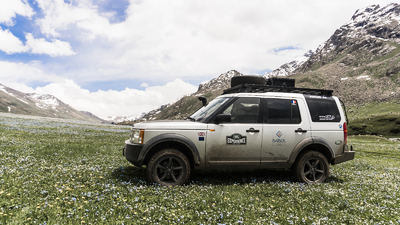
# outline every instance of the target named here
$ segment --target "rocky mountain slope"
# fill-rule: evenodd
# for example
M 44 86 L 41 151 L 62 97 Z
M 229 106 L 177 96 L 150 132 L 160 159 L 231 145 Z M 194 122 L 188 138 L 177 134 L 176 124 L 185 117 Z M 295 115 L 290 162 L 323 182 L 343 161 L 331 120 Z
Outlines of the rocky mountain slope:
M 393 3 L 383 7 L 377 5 L 373 5 L 356 11 L 349 22 L 337 29 L 332 36 L 315 51 L 306 62 L 294 71 L 293 76 L 305 85 L 336 90 L 335 94 L 339 96 L 345 101 L 354 104 L 366 103 L 373 101 L 387 101 L 387 100 L 400 97 L 400 4 Z
M 0 84 L 0 112 L 4 112 L 29 115 L 60 118 L 83 120 L 100 122 L 100 121 L 75 109 L 68 105 L 64 103 L 55 97 L 51 95 L 43 95 L 31 93 L 27 94 L 18 91 L 8 87 Z
M 274 76 L 287 76 L 296 79 L 296 87 L 334 89 L 334 94 L 344 100 L 347 105 L 358 105 L 373 102 L 381 102 L 400 98 L 400 4 L 393 3 L 384 7 L 373 5 L 356 11 L 349 21 L 334 32 L 332 36 L 314 51 L 308 51 L 303 58 L 292 61 L 283 65 L 272 72 L 264 75 L 266 78 Z M 204 95 L 209 101 L 222 93 L 223 89 L 230 87 L 230 77 L 243 75 L 234 69 L 206 83 L 200 85 L 197 92 L 183 98 L 169 106 L 154 110 L 158 114 L 150 113 L 143 117 L 144 120 L 165 119 L 184 119 L 201 106 L 201 102 L 197 98 Z

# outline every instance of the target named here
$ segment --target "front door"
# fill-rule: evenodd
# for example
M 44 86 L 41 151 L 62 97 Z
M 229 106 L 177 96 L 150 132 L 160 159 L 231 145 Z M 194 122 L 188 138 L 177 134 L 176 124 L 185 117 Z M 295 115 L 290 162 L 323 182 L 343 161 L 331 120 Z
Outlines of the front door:
M 263 129 L 262 128 L 262 122 L 259 116 L 260 102 L 260 98 L 239 98 L 234 102 L 222 113 L 231 115 L 231 122 L 219 124 L 209 124 L 207 132 L 206 155 L 206 164 L 208 168 L 214 168 L 231 166 L 234 167 L 251 167 L 253 168 L 259 166 L 260 162 L 261 149 Z

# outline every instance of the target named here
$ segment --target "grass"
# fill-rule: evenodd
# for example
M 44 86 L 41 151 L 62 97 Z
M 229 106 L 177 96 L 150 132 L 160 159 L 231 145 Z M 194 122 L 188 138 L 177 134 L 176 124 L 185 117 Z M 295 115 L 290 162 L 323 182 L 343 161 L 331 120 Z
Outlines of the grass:
M 400 45 L 396 43 L 392 42 L 389 42 L 388 44 L 396 48 L 389 53 L 376 59 L 376 60 L 381 61 L 382 61 L 393 58 L 395 56 L 399 53 L 400 53 Z
M 360 134 L 364 135 L 367 134 L 378 135 L 382 135 L 388 137 L 400 137 L 400 116 L 399 112 L 400 106 L 400 99 L 393 99 L 387 102 L 379 103 L 375 102 L 369 103 L 359 106 L 351 106 L 347 107 L 347 110 L 349 118 L 349 133 L 357 135 Z
M 288 171 L 251 170 L 239 171 L 194 171 L 187 184 L 179 187 L 163 187 L 148 183 L 145 177 L 145 169 L 132 166 L 122 155 L 122 147 L 125 139 L 129 138 L 129 127 L 106 125 L 67 120 L 20 116 L 1 114 L 0 123 L 0 224 L 184 224 L 365 224 L 383 224 L 400 223 L 400 143 L 373 136 L 355 136 L 350 138 L 349 142 L 354 145 L 357 152 L 355 160 L 330 167 L 332 172 L 325 184 L 309 185 L 293 182 Z

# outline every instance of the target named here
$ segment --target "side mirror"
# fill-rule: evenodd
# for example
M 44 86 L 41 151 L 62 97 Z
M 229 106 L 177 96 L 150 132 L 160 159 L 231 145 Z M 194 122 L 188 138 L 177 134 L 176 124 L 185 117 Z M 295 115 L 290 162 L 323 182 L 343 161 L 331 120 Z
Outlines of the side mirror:
M 216 116 L 215 121 L 216 124 L 231 122 L 231 114 L 220 114 Z
M 205 106 L 207 103 L 207 99 L 205 97 L 201 96 L 197 98 L 201 101 L 202 101 L 203 106 Z

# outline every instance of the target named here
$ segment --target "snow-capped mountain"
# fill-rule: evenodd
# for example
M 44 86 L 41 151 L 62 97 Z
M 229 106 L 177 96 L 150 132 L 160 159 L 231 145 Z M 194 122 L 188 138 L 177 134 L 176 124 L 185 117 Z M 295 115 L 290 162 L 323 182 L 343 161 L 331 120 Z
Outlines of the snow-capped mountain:
M 396 3 L 391 3 L 384 7 L 380 7 L 379 5 L 373 5 L 357 10 L 349 22 L 345 24 L 335 31 L 333 35 L 326 41 L 319 46 L 315 51 L 309 50 L 302 58 L 294 60 L 285 64 L 273 71 L 265 74 L 265 77 L 280 76 L 289 76 L 297 72 L 304 72 L 316 62 L 322 61 L 323 64 L 331 61 L 336 55 L 326 58 L 334 49 L 338 53 L 351 47 L 359 48 L 369 51 L 374 51 L 371 48 L 376 40 L 385 41 L 391 41 L 400 44 L 400 28 L 399 24 L 400 20 L 400 6 Z M 381 56 L 395 49 L 395 46 L 386 46 L 386 48 L 379 49 Z
M 384 7 L 380 7 L 379 5 L 373 5 L 357 10 L 349 22 L 337 29 L 331 37 L 317 48 L 307 61 L 300 66 L 296 72 L 304 72 L 309 68 L 316 64 L 321 64 L 323 65 L 330 62 L 340 54 L 346 52 L 351 55 L 352 52 L 365 51 L 367 57 L 369 53 L 373 54 L 368 56 L 372 61 L 372 59 L 388 54 L 399 47 L 395 45 L 400 43 L 400 5 L 396 3 L 391 3 Z
M 271 72 L 265 74 L 264 77 L 269 78 L 269 77 L 282 76 L 288 76 L 290 75 L 305 62 L 308 60 L 313 53 L 312 49 L 311 51 L 310 49 L 308 52 L 303 55 L 303 57 L 296 59 L 288 63 L 284 64 L 278 68 Z
M 29 93 L 27 94 L 8 87 L 4 85 L 0 84 L 0 112 L 1 112 L 39 116 L 60 118 L 69 119 L 75 119 L 82 120 L 95 121 L 100 122 L 100 121 L 84 114 L 81 112 L 64 103 L 52 95 L 44 94 Z
M 235 76 L 242 76 L 244 75 L 235 70 L 231 70 L 227 72 L 220 74 L 218 77 L 211 80 L 207 82 L 200 84 L 197 92 L 208 91 L 210 90 L 225 89 L 230 85 L 231 78 Z
M 102 119 L 110 122 L 119 123 L 125 121 L 135 121 L 140 119 L 147 114 L 143 112 L 143 113 L 135 115 L 127 116 L 113 116 L 101 117 Z
M 35 100 L 37 101 L 35 105 L 40 108 L 45 109 L 51 108 L 57 111 L 57 107 L 59 106 L 61 101 L 55 97 L 51 95 L 47 94 L 41 94 L 31 93 L 27 93 L 25 96 L 30 99 Z

